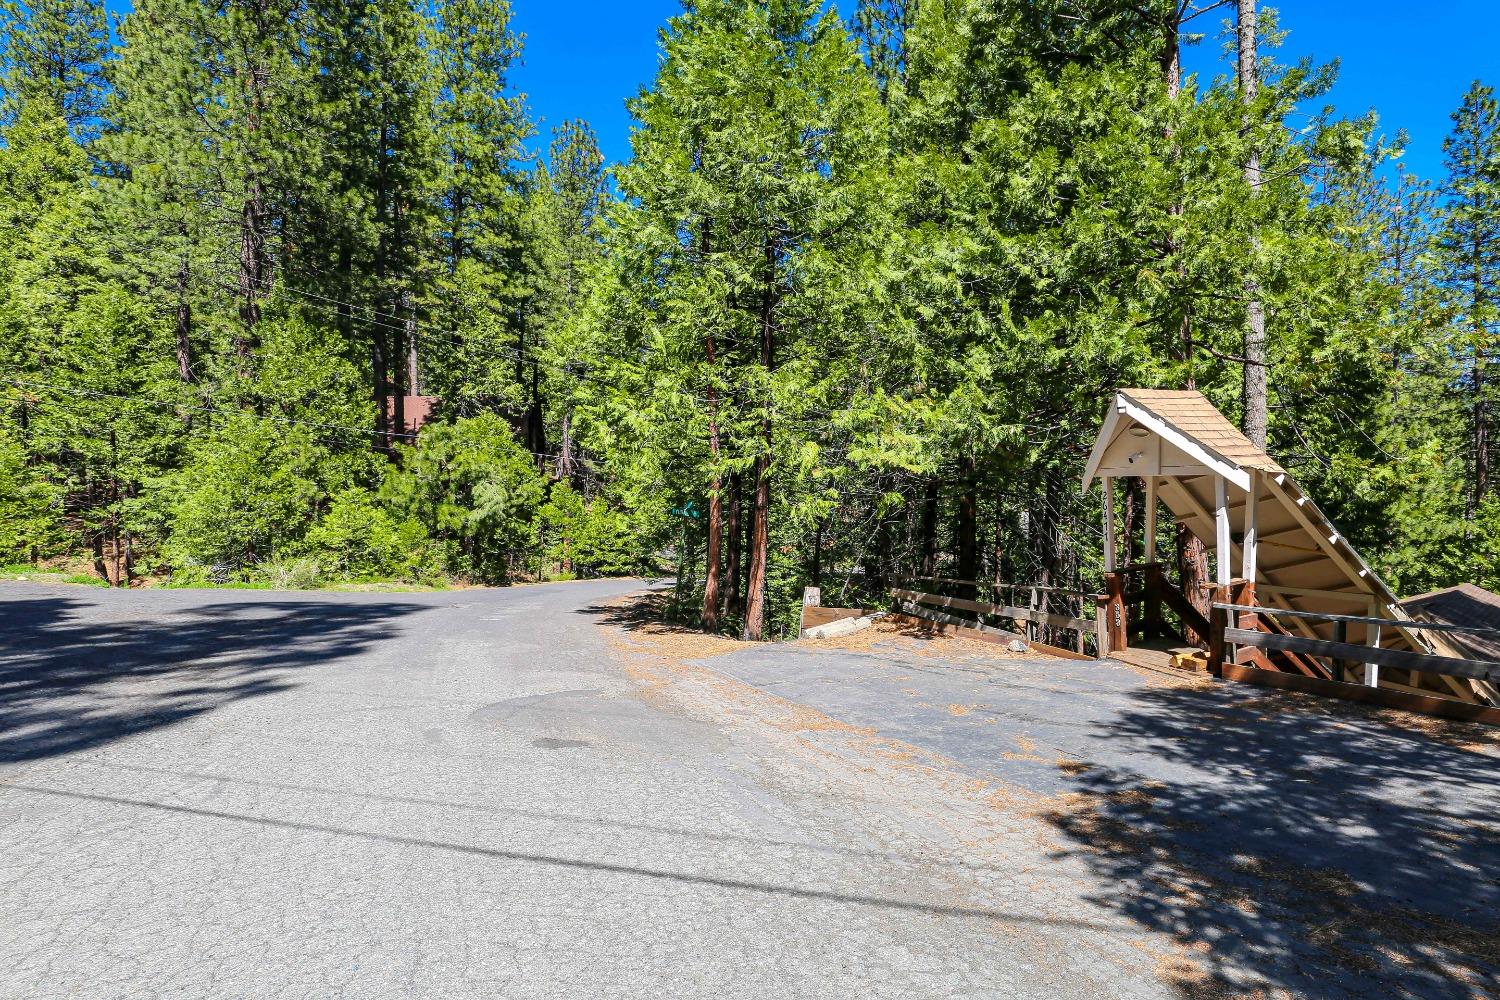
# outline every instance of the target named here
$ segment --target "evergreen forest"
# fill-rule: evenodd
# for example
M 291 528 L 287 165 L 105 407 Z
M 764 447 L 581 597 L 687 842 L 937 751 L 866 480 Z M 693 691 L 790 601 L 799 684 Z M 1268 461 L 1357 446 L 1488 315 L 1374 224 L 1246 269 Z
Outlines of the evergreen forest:
M 902 573 L 1096 587 L 1102 564 L 1101 498 L 1078 479 L 1115 388 L 1197 388 L 1288 469 L 1400 595 L 1467 582 L 1500 589 L 1500 372 L 1490 373 L 1500 333 L 1500 103 L 1484 81 L 1455 94 L 1441 177 L 1406 170 L 1399 124 L 1325 105 L 1338 67 L 1282 59 L 1278 12 L 1248 0 L 691 0 L 661 29 L 656 76 L 630 96 L 631 156 L 612 165 L 581 119 L 540 129 L 513 79 L 526 51 L 507 0 L 143 0 L 119 16 L 95 0 L 2 0 L 0 31 L 0 565 L 69 567 L 112 585 L 491 584 L 631 573 L 677 574 L 676 612 L 707 629 L 758 639 L 794 633 L 803 587 L 821 585 L 830 604 L 874 601 Z M 1165 521 L 1162 541 L 1186 582 L 1203 576 L 1203 546 Z M 1188 49 L 1213 54 L 1215 73 L 1184 71 Z M 1126 536 L 1144 499 L 1125 493 Z

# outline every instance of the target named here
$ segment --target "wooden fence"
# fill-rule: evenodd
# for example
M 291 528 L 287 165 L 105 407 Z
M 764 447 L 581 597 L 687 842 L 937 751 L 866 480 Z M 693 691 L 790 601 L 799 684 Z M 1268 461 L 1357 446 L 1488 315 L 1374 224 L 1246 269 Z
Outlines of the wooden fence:
M 895 588 L 890 593 L 907 613 L 941 623 L 1004 633 L 1023 639 L 1033 646 L 1068 655 L 1086 655 L 1088 640 L 1092 638 L 1098 650 L 1108 650 L 1107 606 L 1106 595 L 1044 585 L 999 583 L 948 578 L 903 576 L 895 579 L 908 583 L 926 583 L 973 589 L 975 593 L 986 591 L 996 597 L 998 601 L 985 601 L 918 590 Z M 1049 642 L 1063 632 L 1075 633 L 1071 650 Z M 1002 630 L 984 622 L 985 615 L 1013 623 L 1014 630 Z M 972 621 L 932 609 L 968 611 L 976 616 Z M 1055 611 L 1054 607 L 1077 602 L 1078 614 Z M 1027 597 L 1024 605 L 1017 600 L 1023 592 Z
M 1210 671 L 1222 678 L 1454 718 L 1500 725 L 1500 709 L 1430 694 L 1381 686 L 1380 669 L 1385 668 L 1500 684 L 1500 662 L 1351 643 L 1345 640 L 1348 625 L 1360 625 L 1372 630 L 1397 629 L 1406 632 L 1446 632 L 1496 634 L 1493 630 L 1439 623 L 1299 611 L 1245 604 L 1215 602 L 1210 615 Z M 1331 626 L 1332 640 L 1292 634 L 1272 624 L 1283 618 L 1299 619 L 1310 624 Z M 1273 668 L 1267 656 L 1272 653 L 1291 658 L 1297 672 Z M 1251 616 L 1249 629 L 1241 627 L 1240 614 Z M 1362 675 L 1361 683 L 1346 678 Z

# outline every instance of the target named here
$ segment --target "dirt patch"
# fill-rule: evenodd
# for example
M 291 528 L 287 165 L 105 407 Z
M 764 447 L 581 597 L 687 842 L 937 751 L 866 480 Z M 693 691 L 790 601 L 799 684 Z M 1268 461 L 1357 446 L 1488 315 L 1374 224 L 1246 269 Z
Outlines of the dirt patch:
M 1001 645 L 959 633 L 940 634 L 935 629 L 893 616 L 879 619 L 864 629 L 846 636 L 818 639 L 797 639 L 792 645 L 803 648 L 852 652 L 889 651 L 924 657 L 966 661 L 983 660 L 1053 659 L 1052 655 L 1034 651 L 1014 652 Z

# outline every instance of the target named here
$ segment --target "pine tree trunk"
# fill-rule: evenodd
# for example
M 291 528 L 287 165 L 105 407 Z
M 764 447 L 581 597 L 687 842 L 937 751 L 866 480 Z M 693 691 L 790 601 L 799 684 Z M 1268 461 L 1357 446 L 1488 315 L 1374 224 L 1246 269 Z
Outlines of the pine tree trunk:
M 959 579 L 972 581 L 977 579 L 978 533 L 977 472 L 975 460 L 970 457 L 965 459 L 962 489 L 959 500 L 957 535 L 958 558 L 957 575 Z M 960 592 L 972 598 L 974 587 L 966 584 L 959 587 Z
M 1474 332 L 1474 369 L 1472 410 L 1474 465 L 1473 511 L 1469 512 L 1471 518 L 1490 489 L 1488 408 L 1486 402 L 1486 368 L 1485 347 L 1489 339 L 1477 305 L 1486 299 L 1485 273 L 1478 234 L 1473 247 L 1472 288 L 1471 296 Z
M 1474 468 L 1474 494 L 1477 506 L 1491 490 L 1489 470 L 1489 442 L 1487 406 L 1485 398 L 1486 386 L 1485 360 L 1482 355 L 1482 348 L 1478 348 L 1475 355 L 1474 374 L 1473 432 Z
M 405 356 L 410 347 L 410 338 L 415 328 L 413 319 L 410 293 L 403 289 L 397 296 L 396 314 L 403 316 L 403 330 L 395 336 L 398 342 L 393 349 L 390 364 L 392 376 L 393 439 L 395 443 L 405 443 L 412 440 L 404 436 L 409 432 L 405 410 L 405 398 L 408 391 L 405 380 L 406 371 Z
M 722 537 L 722 480 L 718 470 L 720 455 L 720 435 L 718 421 L 718 386 L 711 381 L 707 393 L 709 447 L 713 472 L 709 491 L 705 583 L 702 613 L 702 629 L 707 632 L 717 632 L 720 620 L 720 552 Z M 716 346 L 714 336 L 710 333 L 705 338 L 705 355 L 710 372 L 716 374 Z
M 992 546 L 992 558 L 993 566 L 992 581 L 997 587 L 1005 582 L 1004 577 L 1004 541 L 1005 535 L 1004 512 L 1004 495 L 1001 491 L 997 491 L 995 498 L 994 534 Z
M 811 547 L 808 573 L 810 586 L 817 588 L 821 586 L 823 536 L 826 518 L 820 518 L 816 525 Z
M 193 381 L 191 348 L 192 310 L 189 298 L 189 284 L 191 276 L 187 256 L 185 252 L 180 260 L 176 283 L 177 301 L 175 321 L 175 350 L 179 378 L 182 383 L 187 384 Z
M 726 606 L 731 617 L 742 613 L 741 592 L 741 554 L 743 542 L 743 534 L 741 530 L 741 497 L 743 486 L 741 474 L 731 473 L 729 480 L 729 500 L 725 531 L 727 543 L 726 565 L 727 591 Z
M 747 641 L 759 641 L 763 635 L 766 589 L 768 548 L 769 537 L 768 520 L 770 496 L 770 473 L 771 459 L 769 453 L 764 453 L 755 460 L 755 488 L 751 530 L 748 590 L 742 638 Z M 769 439 L 770 423 L 767 419 L 764 430 Z M 768 450 L 770 445 L 768 440 L 762 445 Z
M 769 413 L 772 399 L 763 400 L 766 414 L 762 420 L 761 454 L 756 459 L 754 504 L 749 557 L 750 561 L 744 622 L 742 637 L 747 641 L 759 641 L 762 637 L 764 624 L 769 538 L 770 477 L 773 448 L 773 428 Z M 775 244 L 768 238 L 764 247 L 764 287 L 761 299 L 760 332 L 761 365 L 770 373 L 774 356 L 774 326 L 777 301 Z
M 258 297 L 265 280 L 263 264 L 264 246 L 263 220 L 264 216 L 264 192 L 258 179 L 252 176 L 241 212 L 241 232 L 239 270 L 240 316 L 241 328 L 236 334 L 234 342 L 235 352 L 240 361 L 241 374 L 248 374 L 248 363 L 256 345 L 256 329 L 261 313 Z
M 1249 265 L 1244 282 L 1246 305 L 1246 325 L 1243 348 L 1243 428 L 1247 438 L 1260 449 L 1267 446 L 1268 411 L 1268 379 L 1265 316 L 1258 283 L 1254 276 L 1255 258 L 1258 248 L 1258 238 L 1252 235 Z M 1238 53 L 1237 70 L 1242 102 L 1248 109 L 1256 100 L 1258 89 L 1257 17 L 1256 0 L 1238 0 Z M 1258 149 L 1252 147 L 1246 161 L 1244 176 L 1253 197 L 1259 196 L 1262 180 Z M 1244 121 L 1247 132 L 1253 127 L 1251 113 L 1247 110 Z
M 939 478 L 935 474 L 924 479 L 920 535 L 921 575 L 931 577 L 936 571 Z
M 1207 582 L 1207 550 L 1203 543 L 1184 526 L 1179 524 L 1177 529 L 1176 552 L 1181 593 L 1188 602 L 1207 615 L 1208 599 L 1202 585 Z M 1168 98 L 1176 102 L 1181 93 L 1180 39 L 1182 24 L 1179 16 L 1165 24 L 1163 67 Z M 1186 372 L 1185 387 L 1191 389 L 1197 387 L 1193 371 L 1195 347 L 1190 306 L 1185 304 L 1178 328 L 1178 339 Z M 1204 645 L 1207 638 L 1198 636 L 1185 626 L 1185 640 L 1191 644 Z M 1167 243 L 1167 253 L 1176 258 L 1181 249 L 1173 236 Z M 1184 209 L 1179 200 L 1168 209 L 1173 216 L 1182 216 Z M 1170 151 L 1174 163 L 1180 156 L 1180 150 L 1174 145 Z M 1177 266 L 1178 273 L 1185 279 L 1185 267 L 1180 261 Z M 1169 129 L 1167 139 L 1173 138 Z

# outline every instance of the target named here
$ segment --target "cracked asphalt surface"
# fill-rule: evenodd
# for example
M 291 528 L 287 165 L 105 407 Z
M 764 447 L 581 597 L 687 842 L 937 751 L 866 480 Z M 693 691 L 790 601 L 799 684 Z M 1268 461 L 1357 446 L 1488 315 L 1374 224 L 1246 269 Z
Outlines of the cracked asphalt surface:
M 1371 892 L 1403 893 L 1403 911 L 1456 921 L 1494 901 L 1495 758 L 1341 715 L 1301 729 L 1240 694 L 1176 692 L 1110 667 L 923 654 L 903 640 L 859 650 L 741 646 L 700 638 L 676 650 L 639 633 L 614 607 L 639 581 L 602 582 L 420 594 L 128 591 L 0 583 L 0 997 L 1180 997 L 1268 984 L 1297 995 L 1359 996 L 1369 976 L 1288 946 L 1308 923 L 1292 903 L 1262 919 L 1215 893 L 1250 878 L 1277 885 L 1274 846 L 1319 834 L 1323 850 L 1380 851 L 1382 831 L 1404 837 L 1378 858 L 1391 873 L 1384 884 L 1358 869 L 1338 905 L 1358 912 Z M 1389 981 L 1411 995 L 1485 997 L 1487 971 L 1444 952 Z M 1229 845 L 1223 828 L 1266 806 L 1271 785 L 1315 771 L 1333 761 L 1249 842 Z M 1439 878 L 1477 872 L 1440 913 L 1414 888 L 1424 864 Z M 1407 786 L 1377 788 L 1373 775 L 1381 754 L 1399 754 Z M 1235 784 L 1236 757 L 1278 773 L 1262 785 Z M 1342 828 L 1301 828 L 1341 804 L 1357 806 Z M 1175 860 L 1195 839 L 1221 866 Z M 1421 849 L 1430 831 L 1449 854 L 1434 870 Z M 1244 718 L 1276 718 L 1270 737 L 1248 738 Z M 1355 778 L 1335 788 L 1328 774 L 1354 768 Z M 1121 825 L 1147 847 L 1122 846 Z

